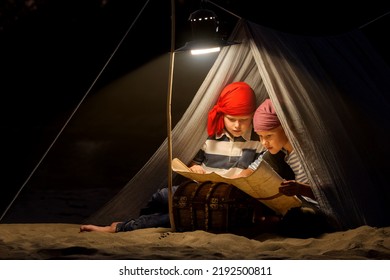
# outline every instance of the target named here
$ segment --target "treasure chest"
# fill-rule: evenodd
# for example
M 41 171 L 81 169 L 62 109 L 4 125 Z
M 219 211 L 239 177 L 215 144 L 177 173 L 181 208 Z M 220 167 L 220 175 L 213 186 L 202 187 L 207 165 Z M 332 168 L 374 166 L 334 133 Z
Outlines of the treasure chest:
M 255 226 L 254 214 L 259 212 L 263 212 L 266 207 L 261 203 L 236 187 L 230 184 L 219 182 L 206 182 L 200 183 L 193 181 L 187 181 L 179 186 L 175 192 L 173 198 L 173 213 L 176 230 L 180 232 L 186 231 L 203 230 L 210 232 L 217 233 L 227 232 L 245 235 L 245 231 L 251 231 Z

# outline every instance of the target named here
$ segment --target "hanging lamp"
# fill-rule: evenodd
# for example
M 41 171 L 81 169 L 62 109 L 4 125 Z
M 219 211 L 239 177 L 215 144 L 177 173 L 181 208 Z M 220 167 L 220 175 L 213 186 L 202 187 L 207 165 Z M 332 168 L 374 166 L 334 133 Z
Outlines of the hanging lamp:
M 188 21 L 190 22 L 192 34 L 192 40 L 187 42 L 186 42 L 184 46 L 176 50 L 176 52 L 189 51 L 194 55 L 220 51 L 221 47 L 229 46 L 237 43 L 224 40 L 219 33 L 219 22 L 217 17 L 215 13 L 208 9 L 200 9 L 190 14 Z

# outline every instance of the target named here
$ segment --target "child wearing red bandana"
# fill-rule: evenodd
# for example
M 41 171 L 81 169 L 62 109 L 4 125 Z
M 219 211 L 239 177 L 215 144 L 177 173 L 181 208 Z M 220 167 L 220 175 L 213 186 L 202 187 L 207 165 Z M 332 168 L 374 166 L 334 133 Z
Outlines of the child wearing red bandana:
M 250 165 L 265 151 L 259 140 L 258 136 L 253 130 L 252 123 L 253 115 L 256 109 L 256 98 L 253 90 L 246 82 L 235 82 L 226 86 L 221 92 L 216 104 L 209 112 L 207 126 L 208 138 L 189 166 L 192 171 L 197 173 L 214 172 L 226 177 L 235 177 L 246 176 Z M 115 222 L 108 226 L 84 225 L 80 226 L 80 231 L 100 231 L 113 233 L 123 231 L 129 231 L 142 228 L 157 227 L 169 227 L 168 200 L 168 191 L 166 187 L 154 193 L 148 205 L 156 211 L 124 222 Z M 173 193 L 179 186 L 173 186 Z
M 261 144 L 256 142 L 258 137 L 252 128 L 252 121 L 253 115 L 256 109 L 256 102 L 255 95 L 251 87 L 247 84 L 243 82 L 235 82 L 225 87 L 219 97 L 216 104 L 209 112 L 207 129 L 209 137 L 193 160 L 190 168 L 193 172 L 200 173 L 206 173 L 215 172 L 226 177 L 235 177 L 246 176 L 246 170 L 250 165 L 261 153 L 265 151 Z

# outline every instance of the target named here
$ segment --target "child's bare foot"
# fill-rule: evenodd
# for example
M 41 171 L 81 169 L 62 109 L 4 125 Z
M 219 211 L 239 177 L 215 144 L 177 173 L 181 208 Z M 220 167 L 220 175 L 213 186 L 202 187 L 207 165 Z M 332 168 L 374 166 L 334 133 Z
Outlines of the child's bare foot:
M 105 226 L 87 225 L 81 225 L 80 228 L 80 232 L 89 232 L 93 231 L 102 232 L 115 233 L 116 231 L 116 226 L 118 223 L 119 222 L 114 222 L 109 226 Z

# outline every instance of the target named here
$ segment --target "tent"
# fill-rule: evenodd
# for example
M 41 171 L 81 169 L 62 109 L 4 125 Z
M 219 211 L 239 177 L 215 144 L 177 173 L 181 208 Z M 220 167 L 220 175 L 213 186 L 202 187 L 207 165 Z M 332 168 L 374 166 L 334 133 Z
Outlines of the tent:
M 322 208 L 338 220 L 341 228 L 350 228 L 362 225 L 385 226 L 389 224 L 389 190 L 386 179 L 388 152 L 386 148 L 382 148 L 382 141 L 389 133 L 389 68 L 368 42 L 365 36 L 358 30 L 334 36 L 323 36 L 313 37 L 288 34 L 264 27 L 245 20 L 240 20 L 230 38 L 241 43 L 222 50 L 181 119 L 173 130 L 173 155 L 188 163 L 206 138 L 206 118 L 208 110 L 213 106 L 220 91 L 227 83 L 240 80 L 248 82 L 256 91 L 258 104 L 268 96 L 272 99 L 283 125 L 297 152 L 306 164 L 306 169 L 315 188 L 315 193 Z M 57 217 L 41 217 L 54 206 L 72 222 L 76 214 L 79 222 L 81 209 L 87 207 L 75 198 L 83 197 L 90 201 L 98 200 L 93 191 L 77 186 L 63 192 L 72 182 L 62 180 L 74 176 L 53 167 L 49 160 L 32 183 L 25 188 L 1 222 L 57 222 Z M 118 194 L 111 199 L 110 195 L 105 196 L 103 202 L 95 201 L 101 208 L 85 219 L 87 223 L 105 224 L 138 216 L 139 211 L 146 203 L 152 193 L 167 184 L 167 142 L 163 142 L 146 163 L 130 181 L 126 180 Z M 104 149 L 109 141 L 105 139 L 97 143 L 89 140 L 88 129 L 80 129 L 71 133 L 83 133 L 83 138 L 66 152 L 86 157 L 88 161 L 81 163 L 69 160 L 66 164 L 71 165 L 88 175 L 104 172 L 91 162 L 99 151 L 105 161 L 115 162 L 115 156 L 108 155 Z M 118 114 L 112 119 L 117 120 L 118 126 L 123 126 L 124 117 Z M 112 186 L 104 180 L 98 187 L 104 188 L 103 193 Z M 45 199 L 51 195 L 55 198 L 53 205 L 48 206 Z M 61 144 L 75 138 L 62 135 Z M 61 158 L 57 150 L 50 154 L 50 158 Z M 101 113 L 95 103 L 91 105 L 97 116 Z M 105 96 L 105 107 L 115 106 Z M 91 184 L 92 179 L 99 180 L 89 175 L 86 185 Z M 48 181 L 49 176 L 56 177 L 56 182 Z M 162 127 L 163 119 L 156 126 Z M 121 106 L 128 110 L 125 102 Z M 140 107 L 137 112 L 146 110 Z M 118 107 L 112 108 L 117 113 Z M 40 199 L 40 204 L 33 199 Z M 137 120 L 141 122 L 144 115 Z M 60 164 L 65 164 L 62 158 Z
M 390 69 L 368 42 L 364 35 L 358 30 L 339 35 L 314 37 L 288 34 L 260 26 L 252 22 L 240 19 L 230 39 L 241 43 L 223 49 L 196 94 L 185 113 L 173 130 L 173 156 L 180 158 L 184 162 L 189 162 L 206 138 L 206 127 L 207 113 L 214 104 L 221 89 L 227 84 L 234 81 L 245 81 L 255 89 L 258 103 L 269 97 L 273 101 L 284 128 L 299 156 L 305 163 L 305 168 L 313 184 L 313 190 L 321 207 L 338 221 L 341 229 L 355 228 L 362 225 L 381 226 L 389 226 L 390 192 L 386 178 L 388 151 L 383 145 L 389 132 L 390 107 L 388 94 L 390 89 Z M 120 192 L 86 220 L 87 223 L 104 224 L 136 217 L 153 192 L 167 185 L 167 145 L 166 140 L 142 168 L 123 188 Z

